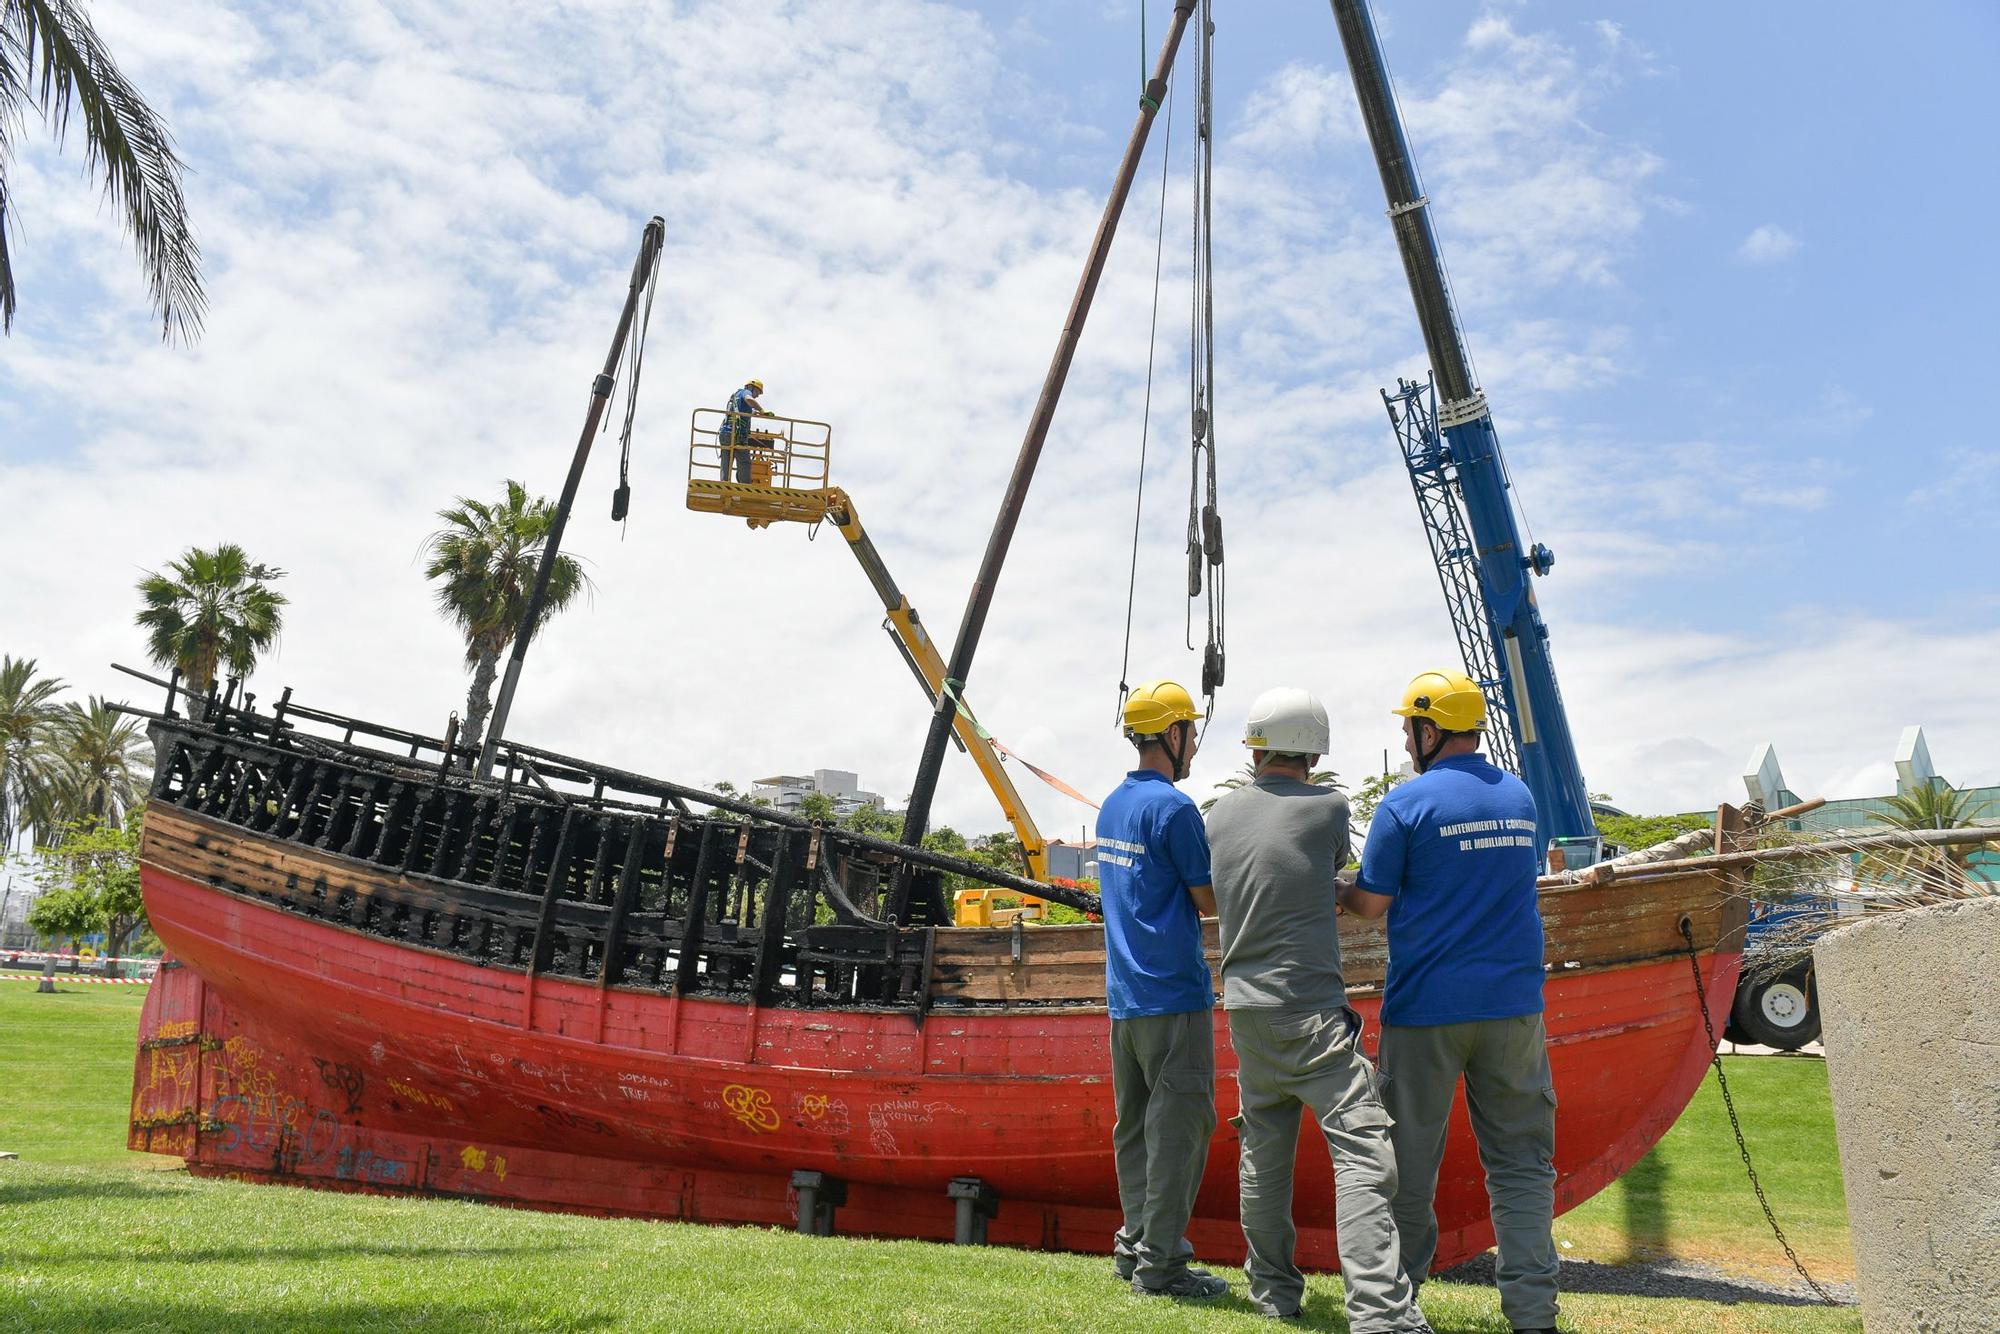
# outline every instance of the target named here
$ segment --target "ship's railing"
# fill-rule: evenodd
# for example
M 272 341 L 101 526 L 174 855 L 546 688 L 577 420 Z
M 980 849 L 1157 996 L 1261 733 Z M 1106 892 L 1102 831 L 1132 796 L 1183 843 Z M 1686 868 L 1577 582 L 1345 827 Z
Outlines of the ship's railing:
M 301 708 L 284 699 L 284 717 L 211 698 L 200 722 L 151 713 L 157 759 L 152 801 L 242 828 L 258 838 L 315 849 L 368 867 L 339 889 L 299 879 L 234 887 L 314 917 L 492 964 L 590 981 L 770 1003 L 922 1007 L 930 990 L 931 926 L 948 922 L 946 875 L 1010 883 L 1020 878 L 707 793 L 525 747 L 511 747 L 500 778 L 480 781 L 450 764 L 451 743 Z M 300 719 L 338 730 L 337 738 L 302 731 Z M 1049 887 L 1019 882 L 1044 897 Z
M 827 486 L 831 430 L 830 423 L 758 413 L 744 421 L 742 437 L 736 437 L 730 419 L 740 416 L 721 409 L 703 408 L 693 411 L 690 430 L 689 481 L 740 484 L 788 489 L 817 489 Z M 729 466 L 736 454 L 747 455 L 748 477 L 741 476 L 743 470 Z

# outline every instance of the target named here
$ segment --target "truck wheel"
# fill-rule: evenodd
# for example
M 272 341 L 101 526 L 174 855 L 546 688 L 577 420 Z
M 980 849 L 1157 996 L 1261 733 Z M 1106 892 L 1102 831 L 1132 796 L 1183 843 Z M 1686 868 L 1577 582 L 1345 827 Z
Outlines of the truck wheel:
M 1802 964 L 1781 973 L 1752 979 L 1739 989 L 1732 1016 L 1732 1027 L 1742 1031 L 1750 1042 L 1789 1051 L 1797 1050 L 1820 1037 L 1821 1028 L 1810 964 Z

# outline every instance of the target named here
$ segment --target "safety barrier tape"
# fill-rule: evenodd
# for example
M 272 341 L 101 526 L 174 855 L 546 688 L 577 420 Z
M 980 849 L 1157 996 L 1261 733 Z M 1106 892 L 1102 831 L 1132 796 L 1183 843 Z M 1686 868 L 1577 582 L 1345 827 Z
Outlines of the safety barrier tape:
M 103 985 L 149 985 L 153 978 L 113 978 L 93 977 L 77 974 L 57 973 L 52 975 L 52 980 L 65 984 L 79 983 Z M 39 972 L 0 972 L 0 981 L 11 980 L 27 982 L 39 982 L 44 975 Z
M 0 954 L 8 958 L 32 959 L 38 962 L 45 959 L 52 958 L 62 961 L 76 960 L 97 963 L 107 962 L 107 956 L 27 949 L 14 950 L 0 950 Z M 110 956 L 109 961 L 115 963 L 136 963 L 147 964 L 157 962 L 158 956 Z

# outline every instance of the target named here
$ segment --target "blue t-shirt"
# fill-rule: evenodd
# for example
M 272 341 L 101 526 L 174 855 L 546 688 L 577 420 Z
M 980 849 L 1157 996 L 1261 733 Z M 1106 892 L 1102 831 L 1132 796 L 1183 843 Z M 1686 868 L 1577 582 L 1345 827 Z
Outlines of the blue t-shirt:
M 1199 913 L 1187 890 L 1211 883 L 1209 847 L 1204 825 L 1195 803 L 1157 772 L 1140 769 L 1131 773 L 1104 802 L 1097 820 L 1098 868 L 1105 929 L 1108 1006 L 1113 1019 L 1185 1013 L 1213 1008 L 1212 980 L 1205 960 Z
M 718 433 L 720 439 L 735 441 L 746 439 L 751 427 L 751 414 L 759 408 L 755 392 L 746 386 L 733 393 L 727 404 L 728 415 Z
M 1364 890 L 1394 897 L 1387 915 L 1389 962 L 1380 1020 L 1389 1025 L 1426 1026 L 1519 1016 L 1543 1011 L 1544 940 L 1534 887 L 1539 866 L 1535 802 L 1525 783 L 1476 754 L 1442 757 L 1425 773 L 1390 790 L 1378 807 L 1368 830 L 1358 882 Z

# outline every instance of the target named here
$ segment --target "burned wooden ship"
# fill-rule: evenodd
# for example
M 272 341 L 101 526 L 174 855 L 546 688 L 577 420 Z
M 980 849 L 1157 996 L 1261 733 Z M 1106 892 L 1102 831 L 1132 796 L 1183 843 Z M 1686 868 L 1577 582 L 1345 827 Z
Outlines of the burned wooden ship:
M 526 612 L 482 751 L 283 702 L 269 713 L 213 697 L 149 714 L 158 761 L 141 854 L 151 924 L 170 952 L 142 1018 L 129 1139 L 134 1148 L 183 1156 L 196 1173 L 660 1218 L 1103 1251 L 1119 1224 L 1101 927 L 948 926 L 946 875 L 1090 908 L 1088 896 L 927 853 L 916 844 L 998 575 L 1193 0 L 1178 1 L 947 665 L 940 674 L 903 843 L 889 843 L 500 738 L 535 616 Z M 1547 1020 L 1558 1100 L 1558 1208 L 1575 1206 L 1639 1160 L 1673 1122 L 1709 1068 L 1715 1039 L 1700 997 L 1729 997 L 1740 965 L 1743 869 L 1659 866 L 1604 884 L 1546 880 Z M 1482 1174 L 1461 1106 L 1439 1180 L 1440 1266 L 1474 1255 L 1492 1241 Z M 1225 1123 L 1214 1141 L 1189 1235 L 1205 1258 L 1240 1260 L 1235 1136 Z M 664 233 L 653 220 L 543 554 L 537 601 Z M 1331 1168 L 1311 1136 L 1302 1141 L 1297 1200 L 1301 1264 L 1336 1266 Z M 1342 929 L 1347 978 L 1373 1044 L 1384 958 L 1382 935 L 1358 922 Z M 1212 487 L 1195 561 L 1222 559 Z M 1443 454 L 1428 463 L 1440 492 L 1464 481 Z M 1203 674 L 1219 686 L 1223 653 L 1212 633 Z M 1392 208 L 1400 234 L 1420 220 L 1419 201 Z M 1212 421 L 1205 392 L 1196 405 L 1198 443 Z M 1233 1112 L 1233 1082 L 1222 1079 L 1218 1111 Z M 1725 809 L 1718 846 L 1737 828 Z
M 497 776 L 481 780 L 443 742 L 289 704 L 267 714 L 216 703 L 150 716 L 159 759 L 143 842 L 143 879 L 152 922 L 171 955 L 145 1006 L 135 1077 L 130 1146 L 184 1157 L 196 1173 L 660 1218 L 1103 1251 L 1118 1224 L 1101 927 L 949 927 L 941 877 L 961 874 L 1092 907 L 1089 897 L 524 745 L 505 746 Z M 1728 997 L 1738 968 L 1743 902 L 1719 872 L 1683 872 L 1595 887 L 1549 882 L 1541 895 L 1549 942 L 1548 1023 L 1559 1099 L 1559 1205 L 1569 1208 L 1615 1179 L 1662 1135 L 1699 1084 L 1713 1051 L 1695 991 Z M 1492 1240 L 1476 1151 L 1460 1125 L 1440 1177 L 1441 1264 L 1479 1252 Z M 1234 1139 L 1226 1123 L 1215 1142 L 1190 1235 L 1206 1257 L 1240 1259 Z M 1307 1140 L 1300 1162 L 1301 1261 L 1334 1268 L 1333 1187 L 1325 1155 Z M 1373 1023 L 1382 969 L 1381 935 L 1357 924 L 1342 935 L 1354 1002 Z

